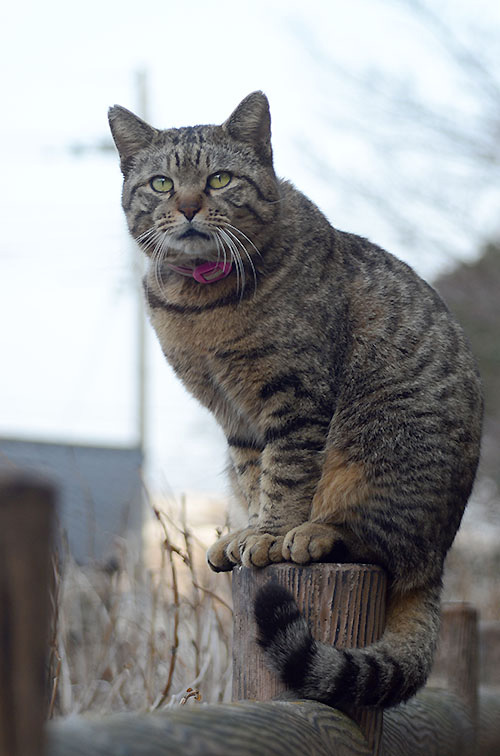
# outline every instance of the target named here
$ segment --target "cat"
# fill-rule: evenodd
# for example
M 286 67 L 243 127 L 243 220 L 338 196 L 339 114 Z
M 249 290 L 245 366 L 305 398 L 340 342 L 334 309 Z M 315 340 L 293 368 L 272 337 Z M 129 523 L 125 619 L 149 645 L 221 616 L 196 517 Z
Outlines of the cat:
M 408 699 L 426 682 L 438 633 L 443 562 L 458 527 L 473 484 L 478 459 L 482 416 L 482 394 L 479 376 L 463 332 L 435 291 L 405 264 L 362 237 L 334 229 L 317 207 L 289 183 L 276 177 L 273 166 L 268 98 L 260 91 L 246 97 L 223 124 L 157 130 L 121 106 L 110 108 L 109 119 L 124 178 L 122 202 L 130 231 L 151 262 L 143 284 L 150 318 L 167 360 L 192 394 L 212 412 L 227 436 L 232 490 L 236 504 L 245 512 L 247 525 L 220 538 L 208 551 L 207 560 L 214 571 L 230 570 L 239 564 L 255 568 L 278 562 L 352 561 L 383 565 L 390 579 L 386 629 L 381 639 L 367 648 L 343 651 L 315 642 L 289 593 L 273 585 L 262 589 L 254 604 L 260 643 L 285 682 L 299 695 L 336 705 L 389 706 Z

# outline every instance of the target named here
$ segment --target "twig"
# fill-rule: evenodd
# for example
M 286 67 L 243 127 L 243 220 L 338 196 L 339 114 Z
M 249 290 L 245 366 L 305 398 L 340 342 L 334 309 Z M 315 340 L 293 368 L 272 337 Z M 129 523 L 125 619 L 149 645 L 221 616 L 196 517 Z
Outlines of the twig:
M 194 587 L 202 591 L 206 594 L 220 603 L 227 609 L 232 613 L 233 611 L 232 607 L 223 599 L 219 596 L 210 590 L 194 582 L 193 583 Z
M 178 587 L 177 574 L 174 560 L 172 554 L 178 553 L 176 549 L 172 548 L 169 542 L 167 528 L 163 528 L 166 536 L 164 546 L 169 559 L 172 582 L 172 586 L 174 607 L 174 635 L 172 647 L 167 681 L 163 690 L 159 698 L 152 708 L 157 709 L 163 705 L 169 694 L 173 679 L 179 645 L 179 633 L 178 635 L 180 605 Z

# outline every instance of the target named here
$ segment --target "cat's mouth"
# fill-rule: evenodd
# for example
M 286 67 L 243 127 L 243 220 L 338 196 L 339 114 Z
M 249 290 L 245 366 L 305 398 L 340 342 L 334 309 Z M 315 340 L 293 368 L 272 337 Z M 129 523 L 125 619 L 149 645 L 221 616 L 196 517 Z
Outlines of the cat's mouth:
M 201 238 L 206 240 L 210 240 L 209 235 L 197 230 L 197 229 L 190 227 L 185 232 L 181 234 L 178 238 L 182 240 L 196 237 Z
M 191 257 L 196 256 L 204 259 L 208 259 L 213 255 L 217 254 L 217 248 L 212 237 L 207 233 L 198 229 L 194 225 L 190 225 L 186 228 L 180 229 L 170 236 L 168 245 L 169 251 L 169 258 L 182 257 L 187 256 Z

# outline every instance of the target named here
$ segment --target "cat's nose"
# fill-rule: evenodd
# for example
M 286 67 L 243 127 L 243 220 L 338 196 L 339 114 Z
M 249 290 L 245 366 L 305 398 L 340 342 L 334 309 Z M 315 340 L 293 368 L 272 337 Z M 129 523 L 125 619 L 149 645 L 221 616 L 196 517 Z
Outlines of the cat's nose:
M 192 196 L 183 198 L 178 201 L 177 206 L 178 211 L 182 213 L 190 222 L 195 215 L 199 212 L 202 206 L 201 199 L 200 197 L 194 197 Z

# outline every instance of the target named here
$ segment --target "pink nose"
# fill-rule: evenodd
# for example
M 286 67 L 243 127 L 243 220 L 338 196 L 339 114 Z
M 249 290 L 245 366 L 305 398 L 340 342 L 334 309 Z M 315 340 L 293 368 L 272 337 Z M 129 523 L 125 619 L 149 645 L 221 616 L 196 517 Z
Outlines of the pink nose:
M 189 197 L 178 201 L 177 208 L 190 222 L 196 214 L 200 211 L 201 207 L 201 201 L 199 197 Z

